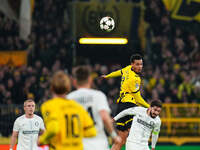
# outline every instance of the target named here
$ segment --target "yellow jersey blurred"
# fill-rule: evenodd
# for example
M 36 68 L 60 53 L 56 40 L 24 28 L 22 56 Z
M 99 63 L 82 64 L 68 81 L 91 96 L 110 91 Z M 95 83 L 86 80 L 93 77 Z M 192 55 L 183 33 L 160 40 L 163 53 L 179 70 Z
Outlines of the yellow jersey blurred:
M 40 142 L 44 144 L 49 144 L 50 148 L 50 150 L 56 149 L 57 150 L 83 150 L 83 146 L 82 141 L 83 137 L 91 137 L 96 136 L 96 130 L 93 122 L 89 115 L 82 106 L 73 100 L 68 100 L 63 98 L 57 97 L 52 99 L 51 99 L 42 104 L 41 109 L 43 118 L 45 123 L 46 129 L 45 133 L 40 137 Z

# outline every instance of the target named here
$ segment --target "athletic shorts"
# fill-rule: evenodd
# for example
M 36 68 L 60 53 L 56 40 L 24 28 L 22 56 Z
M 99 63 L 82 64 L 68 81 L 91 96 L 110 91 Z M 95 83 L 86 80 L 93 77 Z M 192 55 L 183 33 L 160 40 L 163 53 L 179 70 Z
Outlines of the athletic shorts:
M 126 150 L 150 150 L 148 146 L 149 145 L 144 145 L 136 143 L 130 142 L 131 141 L 126 141 Z
M 125 116 L 116 121 L 116 128 L 121 131 L 124 131 L 130 129 L 132 123 L 133 117 L 133 115 L 127 115 L 129 116 Z M 118 114 L 122 111 L 131 107 L 136 107 L 137 105 L 133 103 L 127 102 L 123 103 L 119 102 L 117 105 L 117 108 L 116 115 Z

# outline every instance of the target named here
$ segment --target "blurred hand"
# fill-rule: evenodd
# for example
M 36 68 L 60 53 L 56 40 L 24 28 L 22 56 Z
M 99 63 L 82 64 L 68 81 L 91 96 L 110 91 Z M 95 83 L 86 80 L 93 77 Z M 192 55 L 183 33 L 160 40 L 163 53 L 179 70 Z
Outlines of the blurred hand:
M 37 143 L 38 146 L 42 145 L 41 144 L 39 139 L 41 138 L 38 138 Z
M 113 138 L 113 142 L 117 144 L 119 144 L 123 141 L 122 140 L 120 136 L 117 136 Z
M 152 150 L 155 150 L 155 148 L 152 148 Z
M 115 123 L 115 121 L 113 117 L 112 119 L 112 123 Z
M 102 80 L 103 79 L 106 79 L 106 75 L 101 75 Z

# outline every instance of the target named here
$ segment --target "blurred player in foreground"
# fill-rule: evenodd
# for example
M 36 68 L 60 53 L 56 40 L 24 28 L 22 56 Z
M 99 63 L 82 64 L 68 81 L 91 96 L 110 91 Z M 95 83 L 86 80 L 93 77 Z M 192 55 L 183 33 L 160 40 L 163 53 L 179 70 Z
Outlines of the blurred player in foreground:
M 44 123 L 42 118 L 34 114 L 35 108 L 35 102 L 32 100 L 26 100 L 24 103 L 24 108 L 25 114 L 17 118 L 14 123 L 13 132 L 11 138 L 10 146 L 10 150 L 13 150 L 13 148 L 16 142 L 17 138 L 18 138 L 17 150 L 38 150 L 37 141 L 38 143 L 38 135 L 41 135 L 44 131 L 45 130 Z
M 158 115 L 160 114 L 162 108 L 162 104 L 159 100 L 155 100 L 151 102 L 151 106 L 149 108 L 139 107 L 133 107 L 125 110 L 120 113 L 115 117 L 114 116 L 114 120 L 117 120 L 127 115 L 134 115 L 130 131 L 126 143 L 126 150 L 149 150 L 148 143 L 148 141 L 152 133 L 152 145 L 151 143 L 152 150 L 155 150 L 155 146 L 157 141 L 160 129 L 161 123 L 161 121 Z
M 120 70 L 111 73 L 107 75 L 102 75 L 102 77 L 106 79 L 121 76 L 121 88 L 120 95 L 116 102 L 118 107 L 117 110 L 117 114 L 124 110 L 125 109 L 139 105 L 140 106 L 149 107 L 149 104 L 145 102 L 140 93 L 140 88 L 141 80 L 140 75 L 143 67 L 143 63 L 142 56 L 138 54 L 133 54 L 130 59 L 131 65 L 128 66 Z M 112 150 L 120 150 L 123 145 L 126 141 L 132 121 L 132 116 L 125 116 L 116 121 L 116 128 L 118 129 L 118 133 L 122 140 L 120 143 L 116 143 L 112 146 Z
M 53 95 L 53 98 L 43 103 L 41 107 L 42 114 L 46 126 L 46 130 L 39 140 L 40 144 L 49 144 L 51 150 L 83 150 L 82 137 L 91 137 L 96 136 L 96 130 L 93 122 L 89 115 L 81 105 L 76 102 L 72 100 L 68 100 L 65 98 L 67 93 L 70 91 L 71 87 L 70 81 L 67 75 L 64 72 L 60 71 L 54 74 L 51 83 L 50 87 Z
M 110 134 L 114 142 L 118 143 L 122 140 L 121 139 L 114 130 L 112 120 L 109 113 L 110 113 L 110 109 L 108 105 L 106 95 L 102 92 L 97 90 L 91 89 L 92 84 L 92 80 L 91 73 L 89 67 L 85 66 L 79 66 L 74 69 L 74 74 L 73 72 L 74 78 L 74 84 L 77 89 L 77 90 L 72 92 L 68 95 L 67 96 L 68 99 L 73 99 L 80 103 L 90 114 L 90 115 L 95 123 L 95 126 L 97 130 L 97 136 L 89 139 L 90 138 L 84 138 L 83 142 L 84 146 L 84 150 L 109 150 L 109 146 L 108 141 L 106 135 L 104 131 L 104 126 Z

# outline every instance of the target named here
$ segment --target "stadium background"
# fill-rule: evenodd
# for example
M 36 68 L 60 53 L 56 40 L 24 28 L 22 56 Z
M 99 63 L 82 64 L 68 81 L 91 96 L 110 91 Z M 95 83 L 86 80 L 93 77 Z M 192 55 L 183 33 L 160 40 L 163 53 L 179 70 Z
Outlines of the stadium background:
M 23 113 L 22 104 L 25 99 L 32 98 L 38 103 L 37 113 L 39 113 L 39 107 L 42 102 L 49 98 L 49 79 L 53 72 L 62 68 L 67 73 L 71 74 L 72 67 L 79 64 L 86 64 L 91 66 L 93 72 L 94 82 L 94 87 L 105 92 L 108 97 L 108 101 L 112 110 L 112 115 L 115 115 L 116 106 L 115 101 L 119 93 L 120 79 L 118 78 L 105 81 L 99 80 L 97 76 L 116 70 L 129 64 L 129 58 L 132 53 L 139 52 L 144 56 L 144 64 L 142 94 L 145 99 L 149 101 L 155 98 L 162 99 L 164 106 L 161 116 L 163 122 L 157 149 L 193 149 L 200 149 L 200 143 L 200 49 L 199 45 L 200 41 L 200 0 L 79 0 L 42 0 L 38 1 L 30 0 L 25 4 L 23 0 L 0 0 L 0 111 L 0 144 L 9 144 L 9 136 L 11 135 L 13 123 L 16 117 Z M 116 45 L 80 44 L 78 39 L 84 37 L 119 37 L 128 39 L 128 45 Z M 116 22 L 116 29 L 112 32 L 106 33 L 101 31 L 98 27 L 98 20 L 102 17 L 107 15 L 113 17 Z

